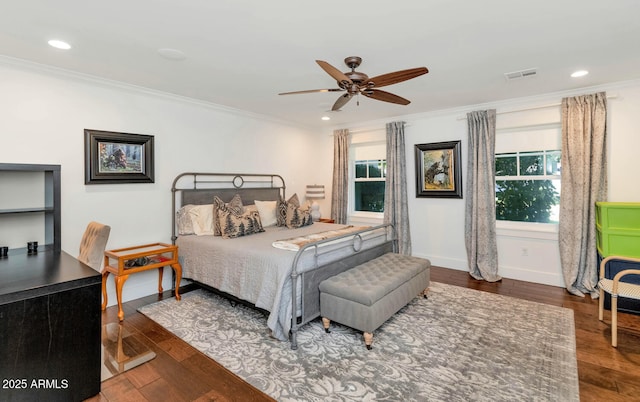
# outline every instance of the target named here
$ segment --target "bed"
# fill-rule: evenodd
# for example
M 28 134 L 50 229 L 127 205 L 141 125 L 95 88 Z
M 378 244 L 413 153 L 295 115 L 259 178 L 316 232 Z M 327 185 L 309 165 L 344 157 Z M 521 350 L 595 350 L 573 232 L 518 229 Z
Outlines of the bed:
M 270 174 L 199 173 L 188 172 L 176 176 L 172 186 L 172 242 L 178 246 L 184 278 L 268 312 L 267 325 L 273 336 L 281 340 L 290 340 L 292 349 L 297 349 L 297 332 L 301 326 L 318 317 L 320 312 L 318 285 L 321 281 L 378 256 L 397 250 L 393 229 L 389 224 L 362 228 L 318 222 L 295 228 L 285 226 L 265 225 L 263 232 L 232 238 L 203 234 L 186 234 L 181 231 L 180 221 L 186 208 L 198 208 L 208 210 L 215 196 L 227 204 L 239 196 L 245 210 L 256 209 L 256 204 L 276 201 L 278 205 L 287 199 L 284 179 L 280 175 Z M 279 247 L 283 243 L 289 247 L 276 248 L 274 244 Z M 289 243 L 290 238 L 299 242 Z

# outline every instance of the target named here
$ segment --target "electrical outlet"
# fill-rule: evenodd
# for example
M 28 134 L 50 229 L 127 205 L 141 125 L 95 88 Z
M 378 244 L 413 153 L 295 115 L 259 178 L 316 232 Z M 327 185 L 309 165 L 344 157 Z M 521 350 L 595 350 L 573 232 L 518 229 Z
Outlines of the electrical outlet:
M 525 257 L 529 255 L 528 248 L 522 248 L 521 250 L 521 254 L 524 258 Z

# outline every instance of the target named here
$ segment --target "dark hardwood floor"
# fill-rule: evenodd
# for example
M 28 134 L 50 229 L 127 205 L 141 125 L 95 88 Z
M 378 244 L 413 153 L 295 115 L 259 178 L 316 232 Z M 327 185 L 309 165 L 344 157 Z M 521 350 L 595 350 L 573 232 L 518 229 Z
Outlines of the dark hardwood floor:
M 574 311 L 578 368 L 581 401 L 640 401 L 640 316 L 619 313 L 619 331 L 618 348 L 613 348 L 610 343 L 610 314 L 605 312 L 605 322 L 599 322 L 597 300 L 573 296 L 561 288 L 508 279 L 495 283 L 474 280 L 466 272 L 436 267 L 431 267 L 431 281 L 470 288 L 568 308 Z M 235 375 L 136 311 L 138 307 L 171 296 L 170 291 L 160 295 L 150 296 L 126 303 L 124 326 L 156 353 L 157 358 L 102 382 L 101 393 L 89 401 L 154 401 L 161 400 L 184 401 L 262 401 L 273 400 L 248 384 Z M 117 322 L 117 312 L 114 306 L 103 312 L 103 324 Z

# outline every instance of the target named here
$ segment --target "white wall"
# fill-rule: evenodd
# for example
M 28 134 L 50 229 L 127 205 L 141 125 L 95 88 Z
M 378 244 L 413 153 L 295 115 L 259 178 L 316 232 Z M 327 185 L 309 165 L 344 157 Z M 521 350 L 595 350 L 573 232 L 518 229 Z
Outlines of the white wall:
M 81 77 L 25 63 L 0 61 L 0 163 L 60 164 L 62 172 L 62 249 L 76 256 L 80 239 L 88 222 L 94 220 L 110 225 L 112 229 L 107 248 L 115 248 L 160 241 L 171 242 L 171 184 L 176 175 L 185 171 L 200 171 L 280 174 L 286 179 L 287 195 L 304 194 L 304 185 L 323 180 L 315 167 L 319 161 L 314 151 L 322 141 L 309 131 L 245 113 L 103 81 Z M 84 133 L 85 128 L 110 131 L 155 135 L 155 184 L 118 184 L 84 185 Z M 124 299 L 128 300 L 154 293 L 157 288 L 155 271 L 132 275 L 125 285 Z M 108 283 L 110 305 L 116 301 L 112 278 Z M 169 290 L 171 276 L 167 268 L 164 278 L 164 288 Z
M 430 259 L 434 265 L 463 270 L 468 270 L 464 236 L 464 199 L 416 198 L 414 144 L 462 140 L 463 194 L 465 198 L 467 143 L 466 113 L 473 110 L 497 109 L 497 133 L 508 127 L 528 126 L 534 141 L 536 130 L 557 126 L 560 121 L 560 104 L 562 97 L 605 91 L 612 97 L 608 103 L 608 145 L 609 201 L 640 202 L 640 192 L 637 176 L 640 171 L 637 164 L 637 152 L 640 147 L 639 125 L 636 120 L 640 106 L 640 80 L 541 96 L 466 107 L 419 115 L 404 115 L 388 121 L 407 121 L 405 133 L 411 227 L 413 254 Z M 565 287 L 561 272 L 557 240 L 557 231 L 546 228 L 527 230 L 507 226 L 498 229 L 499 274 L 505 277 Z M 369 121 L 347 128 L 357 131 L 383 129 L 386 121 Z M 522 109 L 527 111 L 515 113 L 509 112 Z
M 87 221 L 96 220 L 113 226 L 108 247 L 113 248 L 158 241 L 170 242 L 171 182 L 182 171 L 265 172 L 281 174 L 287 181 L 287 194 L 304 194 L 305 184 L 325 184 L 327 198 L 319 201 L 323 217 L 330 216 L 330 207 L 333 146 L 332 129 L 314 132 L 245 113 L 103 81 L 80 77 L 23 63 L 0 59 L 0 163 L 62 164 L 62 248 L 74 256 Z M 464 199 L 415 198 L 414 144 L 462 140 L 463 186 L 466 181 L 467 133 L 465 115 L 467 111 L 496 108 L 498 129 L 513 124 L 542 125 L 559 120 L 559 107 L 536 109 L 540 106 L 559 103 L 562 97 L 605 90 L 611 98 L 609 102 L 609 201 L 640 201 L 640 188 L 637 184 L 637 151 L 640 147 L 640 137 L 635 119 L 640 106 L 640 80 L 575 91 L 473 106 L 419 115 L 403 115 L 391 120 L 402 120 L 408 123 L 406 134 L 409 200 L 414 255 L 430 258 L 434 265 L 467 271 L 467 262 L 464 241 Z M 156 182 L 151 184 L 84 185 L 83 132 L 84 128 L 155 135 Z M 499 273 L 505 277 L 563 286 L 555 233 L 546 231 L 525 231 L 501 229 L 499 233 Z M 125 285 L 124 298 L 128 300 L 156 292 L 156 273 L 149 272 L 133 275 Z M 384 130 L 385 121 L 369 121 L 347 128 L 360 131 Z M 110 305 L 116 300 L 111 279 L 108 286 Z M 169 289 L 171 275 L 167 270 L 163 286 Z M 504 113 L 512 110 L 533 108 L 525 113 Z M 522 256 L 522 248 L 527 248 L 528 256 Z

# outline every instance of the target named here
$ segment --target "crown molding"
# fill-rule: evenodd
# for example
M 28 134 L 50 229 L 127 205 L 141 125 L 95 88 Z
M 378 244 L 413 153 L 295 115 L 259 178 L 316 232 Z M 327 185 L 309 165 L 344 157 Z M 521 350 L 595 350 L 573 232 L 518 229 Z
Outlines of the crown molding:
M 219 112 L 230 114 L 276 124 L 289 126 L 301 129 L 311 130 L 312 128 L 281 119 L 277 119 L 272 117 L 239 109 L 200 100 L 127 83 L 73 71 L 57 67 L 2 55 L 0 55 L 0 65 L 6 66 L 73 80 L 110 89 L 115 89 L 125 91 L 134 94 L 140 94 L 196 106 L 202 107 Z
M 336 129 L 348 128 L 351 131 L 363 132 L 368 131 L 384 130 L 386 123 L 394 121 L 405 121 L 408 126 L 413 122 L 424 119 L 438 117 L 454 115 L 466 115 L 466 113 L 477 110 L 496 109 L 498 113 L 506 113 L 524 106 L 533 107 L 552 101 L 560 102 L 563 97 L 576 96 L 603 91 L 607 92 L 620 90 L 632 87 L 636 87 L 640 86 L 640 79 L 621 81 L 592 86 L 583 87 L 531 96 L 515 98 L 478 104 L 457 107 L 413 114 L 402 115 L 364 122 L 347 127 L 345 125 L 326 127 L 324 131 L 330 134 Z M 615 98 L 617 94 L 608 94 Z

